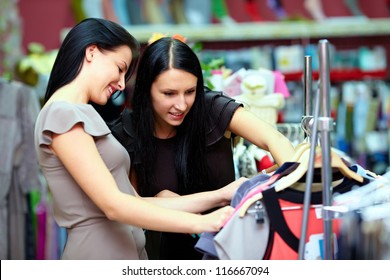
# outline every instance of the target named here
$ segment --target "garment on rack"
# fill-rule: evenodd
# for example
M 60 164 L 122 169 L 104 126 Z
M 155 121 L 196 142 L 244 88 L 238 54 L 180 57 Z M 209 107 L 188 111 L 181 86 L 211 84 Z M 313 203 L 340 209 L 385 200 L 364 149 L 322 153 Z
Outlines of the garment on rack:
M 234 165 L 236 174 L 235 178 L 244 177 L 250 178 L 256 175 L 259 171 L 264 170 L 274 165 L 274 161 L 270 153 L 262 149 L 257 147 L 256 145 L 252 144 L 240 137 L 238 142 L 234 145 L 233 149 L 233 153 Z
M 260 174 L 251 178 L 240 185 L 233 197 L 231 203 L 231 207 L 235 207 L 239 204 L 243 197 L 247 196 L 247 193 L 257 186 L 262 184 L 270 179 L 270 175 L 260 173 Z M 218 255 L 215 249 L 214 243 L 214 238 L 217 233 L 208 232 L 204 232 L 206 233 L 202 233 L 199 239 L 195 245 L 195 249 L 203 254 L 203 259 L 219 259 Z
M 33 190 L 42 188 L 42 183 L 38 174 L 40 174 L 34 149 L 33 136 L 34 123 L 39 111 L 39 104 L 37 95 L 33 89 L 18 81 L 8 81 L 0 80 L 0 87 L 0 172 L 0 229 L 0 259 L 26 259 L 26 253 L 25 239 L 26 231 L 26 215 L 29 210 L 27 202 L 27 194 Z
M 236 211 L 224 227 L 217 233 L 212 234 L 208 233 L 202 234 L 196 248 L 203 253 L 206 259 L 297 259 L 301 221 L 303 213 L 304 192 L 293 189 L 304 182 L 298 182 L 290 188 L 277 192 L 271 187 L 262 189 L 263 198 L 257 203 L 250 206 L 243 217 L 239 216 L 238 206 L 248 194 L 259 186 L 272 186 L 272 175 L 262 182 L 253 180 L 254 184 L 250 187 L 250 180 L 244 183 L 247 185 L 243 192 L 244 184 L 238 190 L 246 195 L 237 195 L 242 199 L 239 201 L 235 200 Z M 317 259 L 322 257 L 319 243 L 322 239 L 323 229 L 323 221 L 321 215 L 322 191 L 312 192 L 309 218 L 306 259 Z M 368 183 L 369 179 L 360 182 L 344 177 L 339 171 L 333 170 L 334 183 L 338 183 L 333 188 L 334 192 L 343 193 L 350 191 L 355 186 L 360 186 Z M 320 173 L 314 175 L 314 182 L 319 182 L 321 178 Z M 337 222 L 335 222 L 335 233 L 339 232 Z
M 295 146 L 303 142 L 305 137 L 305 133 L 302 127 L 301 123 L 277 123 L 276 125 L 276 129 L 289 139 L 290 142 Z
M 277 180 L 290 173 L 297 168 L 298 164 L 299 163 L 289 162 L 285 162 L 281 167 L 277 169 L 274 173 L 267 181 L 261 182 L 257 182 L 258 178 L 261 175 L 256 176 L 250 180 L 247 184 L 246 182 L 242 185 L 248 184 L 253 185 L 251 188 L 241 200 L 235 205 L 234 204 L 235 210 L 235 212 L 239 210 L 244 203 L 258 193 L 267 188 Z M 227 219 L 226 223 L 230 220 L 228 219 Z
M 298 163 L 286 162 L 278 169 L 274 172 L 273 176 L 268 175 L 260 173 L 246 181 L 239 187 L 232 199 L 231 204 L 232 207 L 236 208 L 236 211 L 226 220 L 225 224 L 229 222 L 229 220 L 233 218 L 244 201 L 244 198 L 250 197 L 252 192 L 260 189 L 261 190 L 273 183 L 276 179 L 290 173 L 292 171 L 297 167 Z M 212 233 L 206 232 L 207 233 L 202 233 L 199 239 L 195 245 L 195 249 L 203 254 L 203 259 L 218 259 L 218 255 L 215 249 L 214 242 L 213 244 L 216 233 Z M 253 232 L 257 235 L 256 231 L 247 231 L 249 232 Z
M 334 200 L 334 205 L 326 208 L 325 211 L 329 211 L 339 218 L 341 222 L 341 231 L 338 240 L 340 250 L 339 259 L 362 260 L 371 260 L 390 259 L 390 171 L 382 176 L 379 176 L 368 184 L 360 188 L 347 193 L 336 196 Z

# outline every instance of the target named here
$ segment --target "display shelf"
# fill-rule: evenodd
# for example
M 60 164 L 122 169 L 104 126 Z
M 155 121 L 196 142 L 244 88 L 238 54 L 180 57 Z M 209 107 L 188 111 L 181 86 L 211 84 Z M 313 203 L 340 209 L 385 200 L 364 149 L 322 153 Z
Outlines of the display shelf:
M 179 34 L 187 38 L 191 42 L 203 42 L 209 44 L 218 44 L 223 46 L 226 44 L 227 49 L 231 49 L 233 41 L 236 45 L 249 46 L 245 43 L 255 44 L 259 44 L 263 41 L 306 39 L 317 39 L 326 38 L 332 40 L 337 41 L 336 45 L 343 45 L 349 48 L 358 47 L 364 45 L 368 42 L 372 45 L 377 43 L 384 46 L 390 55 L 390 44 L 388 38 L 390 35 L 390 18 L 381 18 L 371 19 L 356 17 L 340 17 L 338 18 L 329 18 L 322 22 L 313 21 L 297 22 L 299 21 L 248 23 L 238 23 L 229 25 L 219 24 L 211 24 L 199 26 L 189 25 L 142 25 L 126 26 L 126 28 L 141 44 L 145 44 L 154 32 L 160 32 L 169 35 Z M 331 77 L 333 81 L 358 80 L 367 78 L 378 79 L 390 79 L 390 70 L 385 71 L 367 72 L 352 70 L 332 71 Z M 301 80 L 302 73 L 286 73 L 286 80 L 293 81 Z M 63 29 L 61 36 L 63 38 L 70 29 Z M 389 66 L 390 64 L 390 56 L 387 58 Z
M 355 80 L 360 80 L 371 79 L 382 80 L 386 78 L 386 70 L 370 71 L 363 71 L 359 69 L 336 69 L 330 71 L 330 78 L 331 82 L 341 82 Z M 291 73 L 283 73 L 286 81 L 300 81 L 303 77 L 303 72 L 295 72 Z M 318 71 L 313 71 L 313 79 L 316 80 L 320 77 Z
M 322 22 L 311 21 L 301 22 L 288 21 L 284 22 L 239 23 L 226 25 L 224 24 L 212 24 L 199 26 L 189 25 L 135 25 L 126 27 L 129 32 L 142 43 L 146 43 L 151 36 L 153 32 L 159 32 L 171 35 L 178 33 L 192 41 L 238 41 L 259 40 L 282 39 L 304 38 L 337 37 L 375 36 L 380 35 L 390 35 L 390 18 L 378 19 L 371 19 L 355 17 L 343 17 L 341 18 L 330 18 Z

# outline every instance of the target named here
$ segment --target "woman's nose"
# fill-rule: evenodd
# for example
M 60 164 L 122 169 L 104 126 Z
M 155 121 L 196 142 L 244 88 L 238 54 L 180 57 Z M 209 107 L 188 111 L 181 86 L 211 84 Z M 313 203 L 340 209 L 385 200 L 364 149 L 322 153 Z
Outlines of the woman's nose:
M 184 111 L 187 107 L 187 101 L 184 95 L 179 95 L 177 99 L 176 104 L 175 104 L 177 109 Z
M 118 89 L 120 90 L 124 90 L 125 88 L 126 83 L 125 80 L 125 76 L 123 75 L 122 74 L 118 82 Z

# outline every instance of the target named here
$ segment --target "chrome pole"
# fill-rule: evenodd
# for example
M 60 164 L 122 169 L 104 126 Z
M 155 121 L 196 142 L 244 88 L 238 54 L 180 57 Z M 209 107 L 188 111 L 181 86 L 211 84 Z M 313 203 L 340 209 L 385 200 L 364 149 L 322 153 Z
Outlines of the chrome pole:
M 333 121 L 330 115 L 330 78 L 329 55 L 329 42 L 325 38 L 319 41 L 318 49 L 319 47 L 320 77 L 320 93 L 322 108 L 321 116 L 318 120 L 318 129 L 320 133 L 320 141 L 322 153 L 322 172 L 323 194 L 323 206 L 331 206 L 332 202 L 332 184 L 331 186 L 332 178 L 331 155 L 330 133 L 333 129 Z M 323 212 L 324 230 L 324 259 L 328 260 L 333 258 L 333 249 L 332 218 Z

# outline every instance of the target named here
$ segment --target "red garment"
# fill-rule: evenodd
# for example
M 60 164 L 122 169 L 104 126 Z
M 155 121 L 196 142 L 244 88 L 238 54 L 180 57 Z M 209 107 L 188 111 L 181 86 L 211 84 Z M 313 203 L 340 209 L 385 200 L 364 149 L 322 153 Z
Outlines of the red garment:
M 266 155 L 259 160 L 256 160 L 256 164 L 258 172 L 259 171 L 264 170 L 274 165 L 275 164 L 273 160 L 272 160 L 270 156 Z
M 278 194 L 273 187 L 263 191 L 263 201 L 268 213 L 270 224 L 270 235 L 267 246 L 267 250 L 263 259 L 278 260 L 294 260 L 299 258 L 299 239 L 300 239 L 304 206 L 302 201 L 296 202 L 288 201 L 280 198 L 280 191 Z M 323 221 L 321 213 L 322 207 L 315 208 L 310 206 L 309 211 L 305 247 L 305 251 L 310 250 L 307 254 L 312 257 L 304 259 L 323 259 Z M 332 229 L 335 237 L 339 236 L 340 230 L 340 220 L 332 219 Z M 312 235 L 322 235 L 322 242 L 318 241 L 310 246 L 307 243 Z M 317 196 L 314 203 L 320 204 Z M 294 196 L 294 191 L 288 190 Z M 295 195 L 300 192 L 295 191 Z M 303 193 L 300 193 L 301 198 Z
M 300 209 L 292 210 L 288 210 L 282 211 L 288 226 L 294 235 L 298 238 L 300 238 L 303 213 L 303 204 L 293 203 L 279 199 L 279 201 L 281 208 L 288 207 L 294 207 L 298 206 Z M 274 236 L 274 241 L 270 258 L 268 259 L 275 260 L 294 260 L 299 258 L 298 252 L 294 250 L 289 246 L 287 244 L 277 232 Z M 307 232 L 306 239 L 306 245 L 309 240 L 310 235 L 319 234 L 323 234 L 323 219 L 319 217 L 316 213 L 322 210 L 320 208 L 310 208 L 308 218 Z M 332 220 L 332 229 L 334 233 L 338 236 L 340 231 L 340 220 Z

